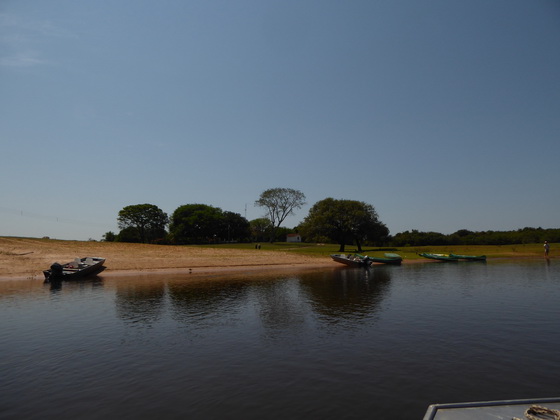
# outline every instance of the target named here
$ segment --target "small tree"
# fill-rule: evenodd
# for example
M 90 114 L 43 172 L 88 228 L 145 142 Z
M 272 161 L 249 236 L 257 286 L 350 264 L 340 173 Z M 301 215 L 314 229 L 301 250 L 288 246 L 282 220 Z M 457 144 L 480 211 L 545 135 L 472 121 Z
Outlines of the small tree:
M 269 219 L 264 217 L 256 219 L 250 221 L 251 234 L 252 238 L 255 242 L 260 242 L 264 241 L 266 236 L 270 237 L 270 232 L 272 227 Z
M 124 207 L 118 214 L 118 225 L 121 230 L 129 228 L 135 228 L 138 232 L 140 242 L 145 243 L 152 242 L 158 239 L 164 238 L 166 235 L 165 227 L 169 222 L 168 215 L 156 206 L 151 204 L 138 204 Z
M 106 242 L 114 242 L 116 239 L 116 234 L 110 230 L 103 235 L 103 239 L 102 240 Z
M 276 231 L 289 214 L 294 214 L 294 209 L 300 209 L 305 203 L 306 196 L 301 191 L 289 188 L 273 188 L 265 191 L 261 194 L 259 199 L 255 201 L 255 206 L 264 207 L 267 212 L 267 216 L 271 223 L 272 228 L 271 231 L 270 242 L 273 243 L 276 236 Z

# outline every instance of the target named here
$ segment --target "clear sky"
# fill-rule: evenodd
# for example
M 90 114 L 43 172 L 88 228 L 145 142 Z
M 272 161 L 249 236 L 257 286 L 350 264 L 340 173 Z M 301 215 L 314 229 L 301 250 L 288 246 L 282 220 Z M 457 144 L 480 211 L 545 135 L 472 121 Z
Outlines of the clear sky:
M 117 212 L 127 205 L 150 203 L 170 214 L 182 204 L 203 203 L 241 214 L 251 220 L 265 215 L 254 203 L 267 188 L 284 187 L 302 190 L 309 203 L 283 224 L 290 228 L 300 223 L 314 203 L 328 197 L 363 201 L 373 205 L 392 234 L 412 229 L 450 233 L 460 230 L 513 230 L 525 227 L 559 228 L 560 222 L 560 0 L 282 0 L 191 1 L 185 0 L 0 0 L 0 235 L 100 240 L 106 231 L 117 231 Z

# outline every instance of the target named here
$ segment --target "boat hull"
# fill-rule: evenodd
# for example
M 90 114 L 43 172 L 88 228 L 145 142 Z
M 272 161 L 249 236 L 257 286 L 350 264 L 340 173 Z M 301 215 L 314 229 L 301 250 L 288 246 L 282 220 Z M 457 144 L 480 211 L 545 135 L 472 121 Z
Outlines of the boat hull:
M 508 419 L 517 418 L 524 419 L 526 410 L 535 405 L 546 407 L 547 409 L 560 410 L 560 398 L 543 398 L 541 399 L 507 400 L 499 401 L 490 401 L 463 403 L 445 404 L 436 404 L 430 405 L 423 419 L 424 420 L 468 420 L 491 419 Z
M 62 265 L 55 263 L 52 265 L 50 270 L 44 270 L 43 272 L 46 282 L 53 281 L 61 281 L 81 279 L 87 276 L 98 274 L 105 269 L 104 265 L 105 259 L 100 257 L 84 257 Z
M 444 261 L 455 262 L 459 261 L 458 259 L 453 257 L 449 254 L 439 254 L 425 253 L 421 253 L 417 255 L 419 255 L 425 258 L 440 261 Z
M 386 252 L 385 257 L 368 257 L 369 260 L 374 263 L 378 263 L 394 265 L 400 265 L 402 262 L 402 257 L 397 254 L 387 253 Z
M 356 256 L 341 254 L 332 254 L 331 257 L 334 261 L 344 264 L 351 267 L 366 267 L 370 264 L 366 262 L 362 259 Z
M 453 253 L 449 255 L 454 258 L 465 261 L 486 261 L 486 256 L 484 255 L 477 255 L 479 256 L 473 255 L 463 255 L 453 254 Z
M 353 267 L 370 267 L 373 263 L 388 264 L 397 265 L 401 264 L 402 260 L 401 256 L 397 254 L 385 254 L 385 257 L 375 257 L 365 256 L 358 254 L 351 254 L 347 255 L 343 254 L 332 254 L 331 257 L 334 261 Z

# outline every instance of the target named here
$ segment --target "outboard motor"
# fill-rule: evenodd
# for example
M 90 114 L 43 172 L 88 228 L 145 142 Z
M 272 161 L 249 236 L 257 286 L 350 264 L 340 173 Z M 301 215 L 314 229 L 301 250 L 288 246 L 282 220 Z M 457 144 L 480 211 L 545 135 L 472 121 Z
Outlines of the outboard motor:
M 63 276 L 63 269 L 62 265 L 56 262 L 51 265 L 50 270 L 51 268 L 51 273 L 49 277 L 49 280 L 61 280 Z

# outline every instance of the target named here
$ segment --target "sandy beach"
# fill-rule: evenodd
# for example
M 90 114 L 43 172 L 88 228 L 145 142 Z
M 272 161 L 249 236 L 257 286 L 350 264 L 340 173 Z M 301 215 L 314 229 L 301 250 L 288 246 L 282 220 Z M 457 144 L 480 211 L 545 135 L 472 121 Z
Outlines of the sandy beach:
M 65 263 L 77 257 L 98 256 L 106 258 L 106 270 L 101 274 L 105 276 L 119 276 L 134 275 L 135 273 L 158 272 L 188 273 L 194 275 L 209 275 L 220 273 L 248 271 L 301 270 L 334 267 L 339 266 L 328 258 L 303 256 L 285 252 L 258 250 L 236 250 L 195 247 L 99 242 L 64 241 L 56 240 L 0 237 L 0 280 L 15 279 L 42 278 L 42 270 L 49 268 L 53 262 Z

